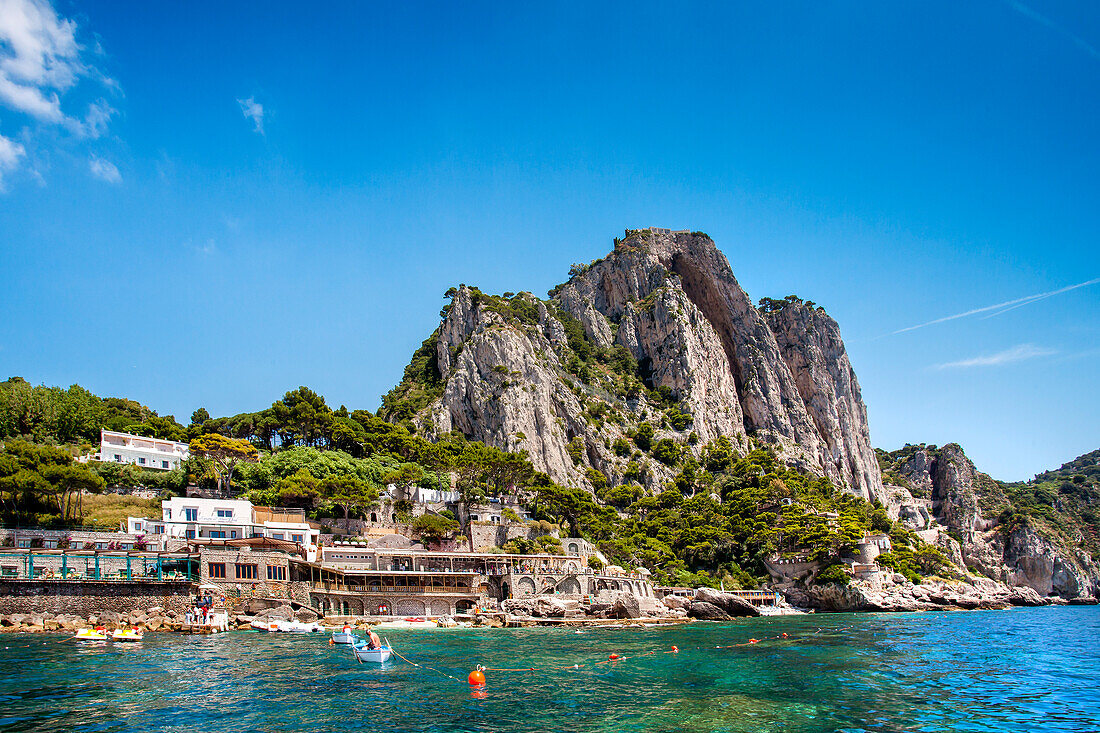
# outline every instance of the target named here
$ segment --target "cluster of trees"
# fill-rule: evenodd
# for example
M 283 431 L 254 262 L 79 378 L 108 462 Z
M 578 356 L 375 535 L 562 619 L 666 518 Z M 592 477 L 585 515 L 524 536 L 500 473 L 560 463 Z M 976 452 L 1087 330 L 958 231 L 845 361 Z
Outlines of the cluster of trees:
M 99 475 L 85 466 L 75 462 L 68 451 L 51 446 L 39 445 L 16 439 L 6 441 L 0 454 L 0 518 L 5 524 L 24 525 L 65 525 L 77 522 L 83 517 L 82 504 L 84 493 L 98 494 L 104 491 L 106 483 Z
M 765 574 L 762 559 L 774 553 L 803 555 L 828 563 L 851 551 L 866 530 L 887 531 L 893 528 L 883 509 L 836 489 L 825 479 L 802 474 L 779 463 L 768 450 L 756 449 L 743 456 L 725 437 L 704 446 L 698 460 L 675 441 L 655 439 L 655 426 L 646 422 L 612 447 L 622 457 L 643 451 L 680 471 L 673 481 L 653 496 L 641 488 L 641 469 L 618 486 L 590 468 L 597 496 L 582 489 L 561 486 L 535 470 L 524 452 L 507 453 L 453 433 L 433 442 L 418 434 L 406 419 L 437 381 L 434 341 L 428 339 L 411 362 L 400 392 L 387 395 L 390 420 L 368 411 L 329 408 L 322 397 L 304 386 L 287 393 L 266 410 L 217 419 L 197 409 L 187 427 L 129 400 L 101 399 L 75 385 L 68 390 L 31 386 L 16 377 L 0 385 L 4 453 L 0 457 L 0 496 L 6 521 L 79 522 L 81 492 L 97 492 L 125 481 L 144 482 L 179 491 L 191 480 L 245 496 L 257 504 L 305 507 L 314 517 L 365 515 L 378 506 L 381 490 L 389 483 L 448 489 L 452 475 L 463 500 L 471 503 L 512 491 L 546 527 L 554 523 L 595 542 L 613 562 L 629 567 L 646 566 L 661 582 L 754 586 Z M 190 441 L 194 455 L 183 470 L 148 476 L 134 468 L 72 462 L 72 451 L 9 438 L 21 434 L 42 442 L 75 443 L 97 439 L 100 426 Z M 637 379 L 640 368 L 625 351 L 594 352 L 578 324 L 565 319 L 571 345 L 587 364 Z M 907 574 L 930 570 L 940 560 L 909 538 L 903 536 L 888 560 Z M 414 519 L 414 533 L 432 543 L 458 531 L 454 517 L 434 514 Z M 691 416 L 681 411 L 668 391 L 653 390 L 650 396 L 665 411 L 662 420 L 679 430 L 690 426 Z M 533 299 L 524 295 L 484 301 L 515 318 L 537 318 Z M 535 540 L 513 540 L 502 549 L 511 552 L 553 552 L 561 549 L 548 533 Z
M 605 488 L 600 503 L 585 491 L 552 485 L 535 486 L 530 508 L 537 517 L 563 523 L 573 535 L 591 539 L 613 562 L 627 567 L 646 566 L 661 583 L 717 585 L 721 580 L 729 587 L 754 587 L 765 578 L 764 559 L 773 554 L 804 557 L 828 564 L 852 552 L 866 531 L 884 532 L 896 529 L 883 508 L 836 489 L 827 479 L 802 474 L 778 462 L 770 451 L 759 448 L 739 458 L 724 438 L 703 450 L 712 471 L 686 458 L 679 476 L 657 495 L 646 495 L 639 486 L 625 485 Z M 924 563 L 920 568 L 942 567 L 943 556 L 907 533 L 897 534 L 898 554 L 909 559 L 915 552 Z
M 129 432 L 169 439 L 184 439 L 183 429 L 172 416 L 161 417 L 147 407 L 135 401 L 121 398 L 100 398 L 77 384 L 66 389 L 41 385 L 33 386 L 21 377 L 12 377 L 0 383 L 0 439 L 21 437 L 31 442 L 69 444 L 98 443 L 100 428 Z

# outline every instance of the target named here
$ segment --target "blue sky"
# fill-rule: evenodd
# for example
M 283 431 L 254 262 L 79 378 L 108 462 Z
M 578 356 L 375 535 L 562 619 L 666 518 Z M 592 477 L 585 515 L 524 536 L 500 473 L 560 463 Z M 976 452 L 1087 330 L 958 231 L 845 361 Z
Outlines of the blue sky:
M 261 409 L 298 384 L 311 385 L 333 404 L 374 409 L 437 320 L 444 290 L 461 281 L 495 292 L 525 289 L 541 294 L 564 278 L 570 264 L 604 255 L 623 228 L 656 225 L 708 231 L 753 299 L 797 294 L 822 304 L 839 321 L 868 406 L 875 446 L 959 441 L 981 468 L 1003 479 L 1022 479 L 1100 446 L 1100 283 L 908 330 L 939 319 L 1092 281 L 1100 269 L 1100 5 L 1080 2 L 649 4 L 334 4 L 61 2 L 0 0 L 0 373 L 49 384 L 79 383 L 102 395 L 127 395 L 184 421 L 200 405 L 219 415 Z

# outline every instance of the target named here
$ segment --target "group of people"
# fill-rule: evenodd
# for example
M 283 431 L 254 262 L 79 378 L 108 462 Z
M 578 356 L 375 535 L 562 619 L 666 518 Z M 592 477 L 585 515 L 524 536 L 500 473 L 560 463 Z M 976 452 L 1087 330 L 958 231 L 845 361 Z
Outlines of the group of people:
M 209 606 L 197 603 L 194 607 L 186 612 L 186 623 L 191 624 L 206 625 L 209 612 Z
M 188 610 L 186 614 L 186 620 L 187 624 L 207 625 L 213 604 L 213 598 L 209 594 L 204 597 L 196 597 L 194 607 Z

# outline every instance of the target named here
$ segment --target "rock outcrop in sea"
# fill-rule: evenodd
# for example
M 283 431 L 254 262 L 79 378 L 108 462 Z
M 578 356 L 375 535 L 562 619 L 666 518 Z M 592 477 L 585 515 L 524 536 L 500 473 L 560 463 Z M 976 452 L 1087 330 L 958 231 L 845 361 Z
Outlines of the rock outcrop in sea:
M 889 476 L 900 480 L 905 486 L 886 484 L 887 510 L 926 541 L 937 546 L 957 565 L 1010 586 L 1027 586 L 1043 596 L 1058 596 L 1066 599 L 1100 596 L 1100 566 L 1084 549 L 1075 546 L 1077 538 L 1061 536 L 1055 527 L 1037 520 L 1005 521 L 991 512 L 1010 504 L 996 480 L 978 471 L 957 443 L 938 448 L 920 446 L 908 451 L 891 469 Z

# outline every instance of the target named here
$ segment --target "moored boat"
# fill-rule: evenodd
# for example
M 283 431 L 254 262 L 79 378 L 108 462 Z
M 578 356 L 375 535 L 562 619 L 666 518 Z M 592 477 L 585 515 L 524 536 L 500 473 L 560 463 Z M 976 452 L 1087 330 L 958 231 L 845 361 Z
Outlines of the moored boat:
M 259 631 L 272 632 L 297 633 L 311 633 L 325 631 L 324 627 L 316 623 L 305 623 L 296 621 L 274 620 L 255 620 L 250 623 L 251 627 Z
M 103 641 L 106 641 L 108 637 L 105 629 L 101 627 L 91 628 L 82 628 L 78 630 L 74 638 L 78 640 Z
M 333 631 L 332 636 L 332 642 L 335 644 L 355 644 L 360 640 L 353 634 L 350 626 L 345 625 L 341 631 Z
M 112 632 L 111 638 L 115 641 L 141 641 L 143 638 L 143 632 L 135 628 L 129 629 L 117 629 Z
M 388 646 L 384 646 L 376 648 L 369 648 L 365 642 L 352 646 L 353 653 L 360 662 L 366 662 L 381 663 L 386 661 L 390 658 L 392 651 Z

